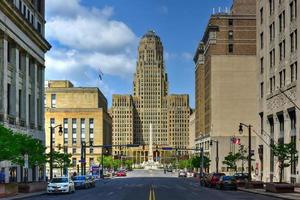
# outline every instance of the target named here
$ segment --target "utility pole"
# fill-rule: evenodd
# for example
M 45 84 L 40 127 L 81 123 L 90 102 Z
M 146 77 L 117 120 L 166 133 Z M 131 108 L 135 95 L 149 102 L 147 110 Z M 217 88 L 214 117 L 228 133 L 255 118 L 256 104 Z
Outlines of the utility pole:
M 83 140 L 81 143 L 81 175 L 85 175 L 86 173 L 86 144 Z
M 203 177 L 203 173 L 204 163 L 203 148 L 204 147 L 201 147 L 200 152 L 200 156 L 201 160 L 200 165 L 200 185 L 202 185 Z

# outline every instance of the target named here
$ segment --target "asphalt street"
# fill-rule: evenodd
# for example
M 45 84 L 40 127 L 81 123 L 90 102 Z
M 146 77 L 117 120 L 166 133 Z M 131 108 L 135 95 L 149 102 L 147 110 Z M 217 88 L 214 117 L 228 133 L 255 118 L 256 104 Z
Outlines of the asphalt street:
M 177 178 L 177 173 L 170 173 L 164 174 L 163 171 L 158 171 L 138 170 L 129 173 L 127 177 L 109 179 L 98 181 L 96 187 L 91 189 L 79 190 L 72 194 L 66 194 L 44 195 L 30 198 L 30 200 L 92 200 L 96 199 L 115 200 L 197 200 L 201 199 L 206 200 L 277 200 L 279 199 L 237 191 L 222 191 L 209 188 L 201 187 L 195 178 Z

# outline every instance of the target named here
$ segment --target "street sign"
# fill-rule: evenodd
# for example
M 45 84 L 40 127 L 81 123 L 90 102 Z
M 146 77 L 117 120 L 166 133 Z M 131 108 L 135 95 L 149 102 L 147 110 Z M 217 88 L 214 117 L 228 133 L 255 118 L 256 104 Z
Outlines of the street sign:
M 173 150 L 173 148 L 171 147 L 162 147 L 162 150 Z
M 79 162 L 83 163 L 87 163 L 86 162 L 85 160 L 79 160 Z

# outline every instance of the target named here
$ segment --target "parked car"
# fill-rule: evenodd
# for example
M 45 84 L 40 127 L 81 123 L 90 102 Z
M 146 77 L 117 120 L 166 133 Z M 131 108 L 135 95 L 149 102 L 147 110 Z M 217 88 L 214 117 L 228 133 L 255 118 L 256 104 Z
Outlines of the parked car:
M 173 171 L 172 167 L 168 167 L 167 170 L 167 172 L 172 172 Z
M 204 182 L 205 186 L 211 187 L 215 187 L 217 182 L 218 182 L 220 177 L 222 176 L 226 176 L 225 175 L 224 173 L 211 173 L 207 175 L 204 178 Z
M 178 177 L 187 177 L 187 173 L 185 171 L 181 170 L 180 170 L 178 174 Z
M 85 176 L 75 176 L 74 178 L 73 176 L 74 185 L 75 183 L 75 188 L 82 188 L 86 189 L 90 187 L 90 185 L 87 177 Z
M 236 173 L 235 175 L 234 173 L 235 180 L 236 178 L 237 186 L 244 186 L 245 184 L 248 180 L 248 173 Z
M 234 176 L 222 176 L 218 179 L 220 180 L 216 183 L 216 188 L 219 189 L 230 189 L 237 190 L 237 184 L 236 180 Z
M 126 172 L 123 170 L 119 171 L 116 173 L 117 178 L 118 177 L 122 177 L 126 176 Z
M 93 176 L 92 175 L 88 175 L 86 176 L 89 184 L 89 187 L 95 187 L 95 180 Z
M 48 194 L 55 193 L 68 193 L 75 192 L 75 188 L 74 183 L 70 178 L 66 177 L 57 177 L 55 178 L 54 178 L 48 183 L 47 188 L 47 192 Z

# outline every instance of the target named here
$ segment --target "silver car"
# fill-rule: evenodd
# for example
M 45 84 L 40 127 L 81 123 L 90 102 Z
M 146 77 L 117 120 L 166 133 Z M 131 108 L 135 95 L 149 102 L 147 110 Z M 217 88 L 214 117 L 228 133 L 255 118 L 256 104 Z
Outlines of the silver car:
M 48 184 L 47 188 L 47 192 L 48 194 L 55 193 L 68 193 L 75 192 L 75 188 L 74 183 L 70 178 L 66 177 L 59 177 L 57 178 L 53 178 Z

